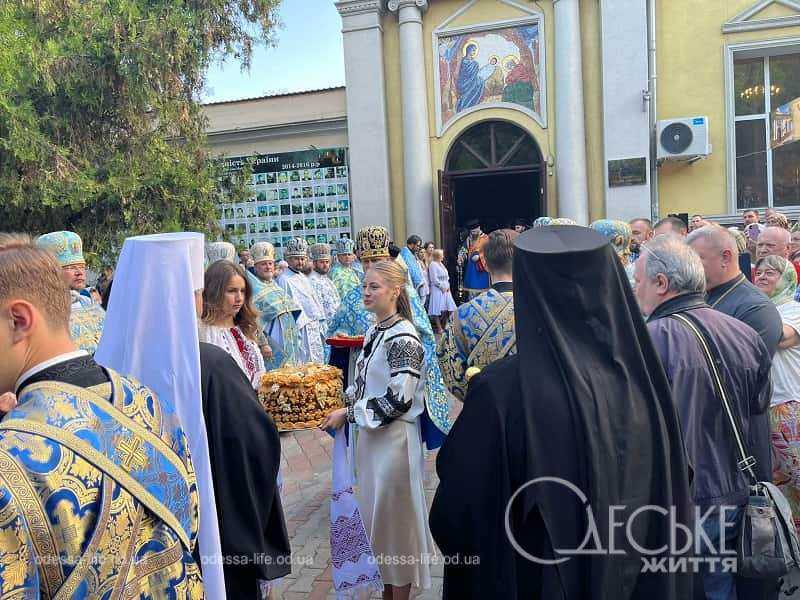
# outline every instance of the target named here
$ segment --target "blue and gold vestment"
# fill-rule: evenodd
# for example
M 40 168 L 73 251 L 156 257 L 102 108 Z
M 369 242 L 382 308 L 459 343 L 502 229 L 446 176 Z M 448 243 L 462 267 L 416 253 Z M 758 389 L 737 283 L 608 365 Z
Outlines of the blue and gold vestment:
M 288 364 L 299 364 L 301 355 L 300 336 L 296 322 L 301 312 L 300 306 L 274 281 L 267 282 L 260 280 L 248 270 L 247 277 L 253 289 L 253 303 L 259 314 L 259 324 L 261 329 L 268 338 L 272 356 L 268 361 L 265 357 L 265 369 L 269 371 L 282 367 Z
M 70 332 L 73 342 L 81 349 L 93 355 L 96 351 L 101 337 L 105 319 L 105 312 L 102 307 L 84 296 L 74 293 L 72 297 L 73 301 L 70 316 Z
M 43 381 L 26 386 L 20 394 L 19 405 L 0 422 L 0 595 L 4 598 L 156 598 L 200 599 L 204 593 L 199 569 L 192 557 L 198 526 L 198 500 L 196 482 L 186 440 L 171 406 L 158 400 L 151 391 L 134 380 L 124 378 L 109 370 L 111 382 L 88 389 L 53 381 Z
M 328 275 L 336 288 L 339 295 L 340 299 L 344 299 L 347 294 L 354 288 L 360 288 L 363 283 L 364 273 L 353 267 L 347 267 L 337 262 L 332 266 Z
M 446 329 L 438 349 L 440 367 L 446 385 L 453 395 L 463 400 L 467 388 L 466 371 L 469 367 L 482 368 L 497 360 L 516 353 L 516 342 L 514 321 L 513 292 L 490 289 L 469 302 L 460 306 Z

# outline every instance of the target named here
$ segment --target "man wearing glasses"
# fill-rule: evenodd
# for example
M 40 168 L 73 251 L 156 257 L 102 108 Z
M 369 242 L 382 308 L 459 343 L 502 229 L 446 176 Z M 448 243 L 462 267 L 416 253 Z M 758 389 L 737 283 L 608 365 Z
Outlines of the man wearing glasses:
M 68 284 L 71 301 L 70 329 L 73 341 L 83 350 L 93 355 L 97 348 L 102 332 L 105 316 L 104 310 L 90 297 L 80 293 L 86 286 L 86 265 L 82 250 L 82 240 L 75 232 L 61 231 L 42 235 L 36 241 L 37 246 L 46 250 L 53 254 L 61 267 L 63 280 Z

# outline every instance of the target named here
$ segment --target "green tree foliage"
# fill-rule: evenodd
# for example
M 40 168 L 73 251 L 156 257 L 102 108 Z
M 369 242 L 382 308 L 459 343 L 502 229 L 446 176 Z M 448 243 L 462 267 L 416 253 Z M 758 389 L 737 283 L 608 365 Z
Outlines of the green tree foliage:
M 247 69 L 253 47 L 260 42 L 272 43 L 279 0 L 15 0 L 0 2 L 0 229 L 41 233 L 65 228 L 79 232 L 92 257 L 111 257 L 126 235 L 185 229 L 211 232 L 216 227 L 214 205 L 219 193 L 245 194 L 242 181 L 224 181 L 216 162 L 209 157 L 204 138 L 205 122 L 198 102 L 210 61 L 233 56 Z

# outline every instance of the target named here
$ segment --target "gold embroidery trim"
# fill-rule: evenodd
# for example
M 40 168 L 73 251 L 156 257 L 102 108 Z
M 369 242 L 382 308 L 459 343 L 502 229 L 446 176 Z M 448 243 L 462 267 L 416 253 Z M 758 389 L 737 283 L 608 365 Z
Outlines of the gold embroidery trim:
M 110 597 L 112 600 L 122 598 L 128 576 L 130 572 L 136 545 L 137 535 L 138 531 L 143 515 L 143 506 L 139 505 L 136 515 L 134 519 L 130 538 L 123 563 L 117 575 L 117 581 Z
M 505 304 L 497 311 L 488 313 L 479 307 L 475 311 L 483 318 L 487 325 L 483 335 L 478 341 L 470 353 L 467 359 L 467 364 L 472 365 L 476 364 L 476 360 L 486 344 L 487 333 L 497 327 L 498 322 L 505 323 L 505 320 L 510 312 L 513 319 L 513 302 L 500 293 L 500 297 L 506 300 Z M 511 347 L 516 343 L 515 331 L 506 344 L 502 347 L 499 356 L 493 357 L 493 361 L 506 357 Z
M 45 574 L 42 579 L 46 597 L 51 597 L 62 583 L 64 578 L 61 562 L 47 517 L 38 495 L 18 463 L 5 449 L 0 448 L 0 479 L 6 486 L 21 508 L 21 516 L 25 521 L 34 547 L 35 555 L 39 560 L 38 568 Z
M 104 455 L 85 442 L 73 435 L 58 428 L 33 421 L 18 419 L 12 419 L 0 423 L 0 429 L 10 429 L 42 436 L 58 442 L 80 455 L 99 469 L 113 478 L 173 530 L 187 549 L 191 549 L 188 534 L 175 516 L 157 499 L 129 474 Z
M 161 552 L 151 555 L 134 565 L 134 570 L 135 578 L 125 586 L 123 597 L 127 600 L 134 598 L 138 595 L 139 589 L 139 582 L 153 574 L 178 562 L 182 559 L 183 553 L 179 545 L 176 544 Z
M 87 547 L 67 579 L 55 595 L 54 600 L 65 600 L 72 597 L 76 589 L 86 577 L 88 570 L 92 567 L 94 556 L 106 530 L 110 515 L 112 483 L 109 477 L 105 476 L 103 480 L 101 506 L 101 511 L 90 541 Z
M 163 454 L 173 465 L 185 480 L 190 480 L 189 475 L 185 465 L 172 448 L 156 435 L 123 413 L 119 407 L 88 389 L 60 382 L 42 381 L 26 387 L 25 393 L 38 390 L 61 391 L 69 393 L 95 405 L 107 412 L 116 420 L 139 436 L 147 441 Z M 109 371 L 112 377 L 114 401 L 121 401 L 122 393 L 120 389 L 121 385 L 113 372 Z

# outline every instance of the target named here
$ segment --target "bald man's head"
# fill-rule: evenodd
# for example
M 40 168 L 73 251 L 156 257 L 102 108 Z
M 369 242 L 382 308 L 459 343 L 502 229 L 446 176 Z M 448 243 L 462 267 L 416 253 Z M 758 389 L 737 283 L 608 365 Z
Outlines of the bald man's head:
M 700 257 L 706 275 L 707 289 L 712 289 L 737 277 L 740 273 L 738 261 L 739 254 L 736 240 L 728 230 L 716 224 L 710 224 L 695 230 L 688 235 L 687 242 Z
M 757 260 L 769 256 L 779 256 L 788 259 L 790 250 L 791 239 L 791 235 L 789 231 L 780 227 L 769 226 L 765 228 L 760 234 L 757 241 Z

